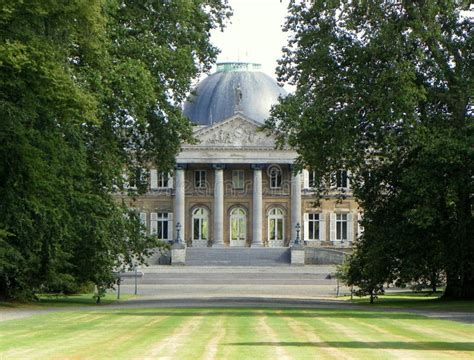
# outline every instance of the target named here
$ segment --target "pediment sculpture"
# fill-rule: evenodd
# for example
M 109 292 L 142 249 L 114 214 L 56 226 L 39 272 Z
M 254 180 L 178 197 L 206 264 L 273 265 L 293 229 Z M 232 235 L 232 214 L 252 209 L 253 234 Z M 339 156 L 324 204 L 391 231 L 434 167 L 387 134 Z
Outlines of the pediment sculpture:
M 271 137 L 267 136 L 264 132 L 259 131 L 257 125 L 243 119 L 235 118 L 227 122 L 215 125 L 210 128 L 196 134 L 197 139 L 200 141 L 197 146 L 249 147 L 275 147 L 275 140 Z

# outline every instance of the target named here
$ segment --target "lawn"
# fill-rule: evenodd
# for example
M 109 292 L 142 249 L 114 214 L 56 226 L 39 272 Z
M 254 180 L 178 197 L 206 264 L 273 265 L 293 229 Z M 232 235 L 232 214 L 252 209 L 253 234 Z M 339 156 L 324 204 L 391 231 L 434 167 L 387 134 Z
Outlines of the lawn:
M 378 297 L 373 304 L 369 304 L 369 297 L 356 297 L 355 295 L 351 301 L 349 296 L 339 297 L 338 300 L 345 300 L 354 304 L 371 307 L 409 309 L 414 309 L 436 311 L 451 311 L 455 312 L 459 311 L 466 312 L 474 312 L 474 301 L 464 300 L 446 300 L 441 297 L 442 293 L 432 294 L 428 292 L 423 292 L 417 293 L 410 291 L 405 292 L 389 292 Z
M 3 309 L 14 308 L 33 308 L 44 307 L 48 308 L 53 307 L 67 307 L 90 306 L 96 306 L 96 300 L 93 293 L 85 293 L 87 294 L 67 295 L 69 296 L 60 295 L 38 294 L 38 301 L 28 302 L 29 303 L 11 302 L 0 302 L 0 311 Z M 123 294 L 120 296 L 120 300 L 117 300 L 116 295 L 112 293 L 108 293 L 103 297 L 101 299 L 101 304 L 104 305 L 115 303 L 119 303 L 120 301 L 132 299 L 136 295 L 128 294 Z
M 85 310 L 68 310 L 38 315 L 27 318 L 0 323 L 0 359 L 194 359 L 366 359 L 474 359 L 474 326 L 450 321 L 433 319 L 409 313 L 359 310 L 233 309 L 129 309 L 113 310 L 102 306 Z

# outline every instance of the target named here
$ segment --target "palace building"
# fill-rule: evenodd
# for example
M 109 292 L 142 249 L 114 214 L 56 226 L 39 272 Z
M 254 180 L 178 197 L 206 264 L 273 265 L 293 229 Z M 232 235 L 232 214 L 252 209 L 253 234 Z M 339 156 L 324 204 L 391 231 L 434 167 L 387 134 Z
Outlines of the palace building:
M 293 149 L 276 149 L 275 139 L 258 130 L 269 114 L 270 107 L 286 94 L 276 81 L 261 71 L 259 64 L 237 62 L 218 64 L 216 72 L 200 82 L 184 107 L 184 113 L 195 125 L 194 137 L 198 140 L 195 144 L 182 144 L 174 174 L 166 174 L 152 169 L 150 174 L 149 191 L 135 200 L 134 207 L 140 209 L 141 219 L 151 233 L 164 240 L 174 240 L 178 237 L 189 247 L 289 247 L 298 236 L 307 247 L 334 248 L 346 248 L 351 246 L 360 231 L 358 227 L 359 208 L 351 195 L 349 180 L 345 171 L 340 171 L 331 189 L 317 208 L 311 185 L 314 176 L 311 172 L 293 173 L 292 167 L 297 155 Z M 341 200 L 341 191 L 345 194 Z

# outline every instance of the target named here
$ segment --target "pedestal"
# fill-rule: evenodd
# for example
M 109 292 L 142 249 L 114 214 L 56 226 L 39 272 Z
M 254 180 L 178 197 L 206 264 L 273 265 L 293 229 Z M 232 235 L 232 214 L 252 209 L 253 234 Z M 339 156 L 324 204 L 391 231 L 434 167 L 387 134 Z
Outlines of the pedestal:
M 180 243 L 176 243 L 172 245 L 171 250 L 171 265 L 185 265 L 186 251 L 186 246 Z
M 304 266 L 305 264 L 305 250 L 304 246 L 300 245 L 293 245 L 291 248 L 291 265 L 300 266 Z

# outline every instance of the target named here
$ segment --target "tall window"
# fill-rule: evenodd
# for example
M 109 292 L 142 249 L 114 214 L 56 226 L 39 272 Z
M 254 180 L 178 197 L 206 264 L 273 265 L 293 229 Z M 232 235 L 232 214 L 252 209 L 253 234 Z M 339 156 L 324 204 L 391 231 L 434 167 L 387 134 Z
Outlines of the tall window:
M 308 184 L 310 188 L 314 188 L 315 186 L 316 175 L 315 171 L 311 171 L 311 169 L 308 173 Z
M 195 188 L 206 188 L 207 179 L 206 178 L 206 170 L 196 170 L 194 174 L 195 175 L 194 180 Z
M 164 172 L 158 172 L 157 184 L 159 189 L 165 189 L 169 187 L 169 177 L 168 173 Z
M 347 214 L 336 214 L 336 240 L 339 241 L 347 241 L 348 239 L 348 223 Z
M 274 208 L 270 210 L 268 217 L 268 240 L 284 240 L 284 215 L 282 210 L 278 208 Z
M 339 188 L 347 188 L 348 186 L 348 182 L 347 171 L 345 170 L 338 170 L 336 174 L 336 187 Z
M 307 240 L 321 240 L 319 239 L 320 221 L 320 214 L 318 213 L 309 213 L 308 216 L 308 233 Z
M 244 171 L 242 170 L 233 170 L 232 173 L 232 188 L 235 189 L 244 189 Z
M 280 188 L 281 186 L 282 181 L 282 177 L 281 170 L 280 169 L 276 167 L 272 167 L 270 170 L 270 188 L 274 189 L 276 188 Z
M 168 213 L 160 212 L 158 213 L 151 213 L 150 224 L 150 232 L 152 235 L 156 235 L 157 238 L 161 240 L 169 240 L 168 223 L 169 220 Z
M 193 231 L 192 229 L 193 236 L 193 240 L 208 240 L 208 225 L 209 221 L 208 220 L 209 216 L 208 211 L 204 208 L 198 208 L 193 211 L 192 217 Z
M 241 208 L 236 208 L 231 211 L 230 218 L 230 239 L 235 241 L 236 240 L 246 240 L 246 211 Z

